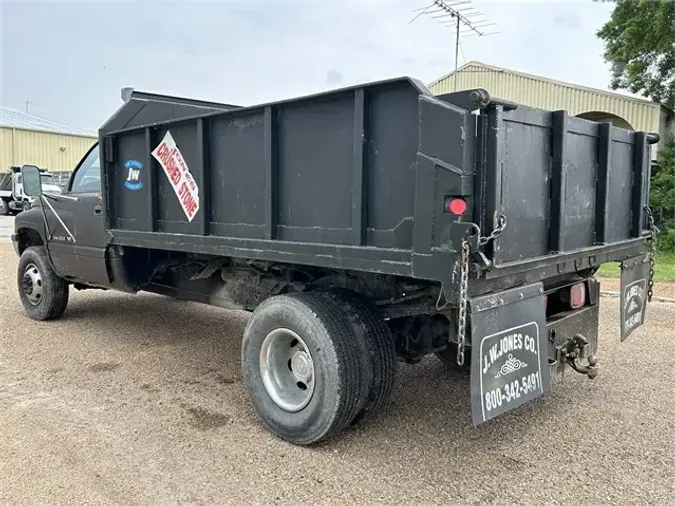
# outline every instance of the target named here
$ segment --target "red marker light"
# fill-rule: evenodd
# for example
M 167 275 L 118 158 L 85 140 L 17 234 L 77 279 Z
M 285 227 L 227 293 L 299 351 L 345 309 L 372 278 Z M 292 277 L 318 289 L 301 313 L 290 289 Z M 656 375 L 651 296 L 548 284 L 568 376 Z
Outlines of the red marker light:
M 461 215 L 465 213 L 467 209 L 467 205 L 464 199 L 460 198 L 451 198 L 446 201 L 446 212 L 456 215 Z

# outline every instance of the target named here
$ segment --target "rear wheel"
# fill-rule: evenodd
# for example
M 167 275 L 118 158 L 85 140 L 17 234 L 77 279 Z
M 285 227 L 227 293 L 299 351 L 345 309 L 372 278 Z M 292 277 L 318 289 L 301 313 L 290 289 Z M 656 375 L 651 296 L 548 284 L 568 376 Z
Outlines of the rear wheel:
M 316 292 L 271 297 L 258 306 L 252 314 L 244 332 L 242 347 L 242 372 L 245 385 L 253 406 L 262 423 L 279 437 L 294 443 L 305 445 L 316 443 L 338 434 L 352 421 L 363 404 L 367 391 L 360 355 L 361 351 L 358 341 L 347 321 L 342 317 L 340 305 Z
M 344 317 L 351 323 L 354 333 L 364 342 L 371 372 L 368 392 L 363 406 L 354 418 L 353 423 L 357 423 L 363 421 L 379 412 L 388 401 L 394 385 L 397 369 L 394 339 L 386 323 L 378 311 L 356 293 L 343 289 L 332 289 L 325 294 L 337 302 L 342 308 Z
M 68 284 L 53 271 L 47 257 L 44 247 L 29 247 L 21 254 L 17 275 L 18 289 L 20 298 L 26 314 L 31 318 L 37 320 L 47 320 L 59 318 L 65 311 L 68 301 Z

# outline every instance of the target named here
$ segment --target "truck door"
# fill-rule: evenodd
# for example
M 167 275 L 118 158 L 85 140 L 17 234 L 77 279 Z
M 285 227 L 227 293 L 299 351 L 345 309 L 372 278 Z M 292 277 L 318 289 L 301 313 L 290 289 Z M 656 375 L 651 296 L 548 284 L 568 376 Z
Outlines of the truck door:
M 50 253 L 55 267 L 61 275 L 79 280 L 86 284 L 101 286 L 110 286 L 106 263 L 103 212 L 101 194 L 101 176 L 98 143 L 90 150 L 73 173 L 66 189 L 63 194 L 48 194 L 46 210 L 51 234 Z

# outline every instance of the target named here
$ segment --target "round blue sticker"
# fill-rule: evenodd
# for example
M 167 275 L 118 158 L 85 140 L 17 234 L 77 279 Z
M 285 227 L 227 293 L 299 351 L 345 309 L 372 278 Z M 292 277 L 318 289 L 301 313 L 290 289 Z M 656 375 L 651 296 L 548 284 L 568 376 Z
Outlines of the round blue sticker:
M 143 167 L 143 163 L 134 159 L 130 159 L 132 160 L 128 160 L 124 163 L 124 167 L 128 170 L 126 182 L 124 184 L 125 187 L 130 190 L 135 191 L 139 190 L 143 188 L 143 183 L 140 178 L 141 174 L 141 170 Z

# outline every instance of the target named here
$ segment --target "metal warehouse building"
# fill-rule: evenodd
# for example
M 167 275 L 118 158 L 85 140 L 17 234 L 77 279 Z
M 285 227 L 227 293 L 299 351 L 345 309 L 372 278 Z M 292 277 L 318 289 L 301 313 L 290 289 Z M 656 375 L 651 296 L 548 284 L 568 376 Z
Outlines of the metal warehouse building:
M 571 115 L 601 122 L 611 122 L 618 127 L 659 133 L 662 139 L 675 134 L 675 123 L 672 110 L 656 102 L 592 88 L 585 87 L 485 64 L 477 61 L 471 61 L 458 68 L 456 75 L 452 72 L 432 82 L 428 86 L 435 95 L 473 88 L 484 88 L 494 97 L 534 107 L 552 110 L 566 110 Z M 651 152 L 655 159 L 658 145 Z
M 57 176 L 71 172 L 86 152 L 97 140 L 97 134 L 73 129 L 59 123 L 34 116 L 6 107 L 0 106 L 0 173 L 4 173 L 10 166 L 20 166 L 24 164 L 32 164 L 48 170 Z

